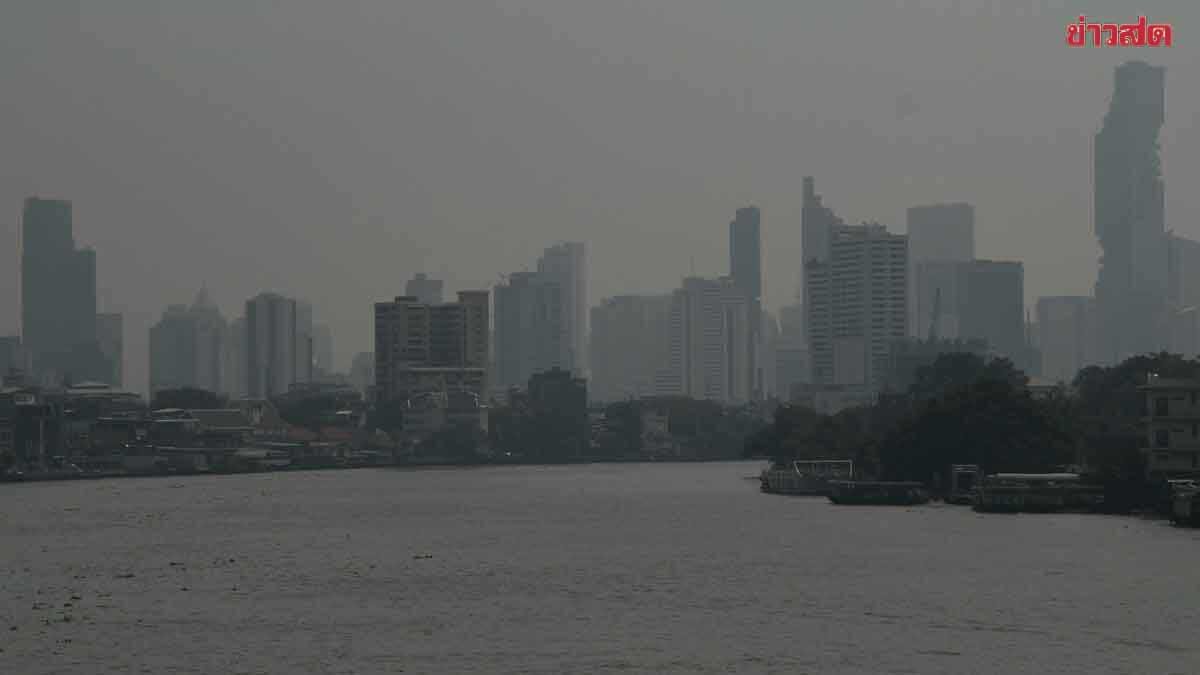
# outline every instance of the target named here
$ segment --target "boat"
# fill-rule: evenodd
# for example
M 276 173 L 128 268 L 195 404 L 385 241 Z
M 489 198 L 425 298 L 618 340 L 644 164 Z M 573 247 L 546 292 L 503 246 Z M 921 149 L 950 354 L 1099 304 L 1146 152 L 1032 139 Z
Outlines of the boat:
M 974 494 L 982 472 L 978 465 L 970 464 L 957 464 L 951 466 L 951 484 L 949 492 L 945 495 L 945 502 L 949 504 L 968 505 L 972 503 Z
M 1104 506 L 1104 490 L 1103 486 L 1084 484 L 1079 474 L 1071 473 L 1021 474 L 1017 473 L 1001 473 L 984 477 L 974 494 L 973 507 L 976 512 L 999 512 L 1008 513 L 1029 512 L 1096 511 Z
M 932 498 L 923 484 L 915 482 L 855 481 L 831 481 L 829 498 L 832 503 L 840 505 L 901 505 L 905 506 L 925 504 Z
M 828 496 L 830 480 L 850 480 L 854 477 L 853 460 L 829 460 L 796 460 L 788 462 L 777 462 L 763 471 L 760 476 L 761 490 L 767 493 L 806 496 Z

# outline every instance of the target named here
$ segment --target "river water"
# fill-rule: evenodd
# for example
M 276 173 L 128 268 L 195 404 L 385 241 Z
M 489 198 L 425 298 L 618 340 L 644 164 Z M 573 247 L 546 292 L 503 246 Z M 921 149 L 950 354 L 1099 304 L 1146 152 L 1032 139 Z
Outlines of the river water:
M 1200 673 L 1200 533 L 1156 521 L 1086 515 L 981 515 L 962 507 L 837 507 L 822 499 L 767 496 L 757 491 L 757 463 L 406 470 L 392 469 L 0 485 L 0 673 L 652 673 Z

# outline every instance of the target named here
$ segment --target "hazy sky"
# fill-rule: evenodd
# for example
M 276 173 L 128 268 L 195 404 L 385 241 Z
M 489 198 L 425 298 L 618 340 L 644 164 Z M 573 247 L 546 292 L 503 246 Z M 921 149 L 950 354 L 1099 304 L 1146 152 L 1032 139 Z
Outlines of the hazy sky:
M 74 200 L 77 241 L 97 248 L 101 309 L 126 312 L 126 379 L 130 388 L 145 389 L 147 330 L 167 303 L 188 302 L 203 283 L 229 317 L 257 290 L 276 290 L 312 300 L 318 317 L 333 324 L 338 366 L 372 345 L 371 303 L 402 293 L 405 279 L 420 271 L 447 279 L 448 290 L 491 286 L 500 274 L 532 265 L 545 244 L 580 239 L 590 244 L 592 301 L 615 293 L 670 290 L 690 268 L 710 276 L 727 271 L 727 225 L 737 207 L 755 203 L 763 212 L 767 306 L 788 303 L 798 287 L 801 176 L 812 173 L 826 201 L 847 221 L 877 220 L 902 231 L 905 207 L 940 200 L 976 204 L 978 256 L 1025 261 L 1027 296 L 1089 293 L 1098 255 L 1090 217 L 1090 140 L 1106 108 L 1115 64 L 1134 57 L 1167 66 L 1167 122 L 1163 138 L 1169 225 L 1200 239 L 1200 4 L 1191 0 L 992 1 L 641 0 L 129 1 L 8 0 L 0 6 L 0 272 L 0 334 L 18 330 L 17 226 L 22 198 L 30 194 Z M 1136 12 L 1174 25 L 1176 45 L 1170 49 L 1072 49 L 1064 45 L 1064 25 L 1081 13 L 1095 20 L 1126 21 Z

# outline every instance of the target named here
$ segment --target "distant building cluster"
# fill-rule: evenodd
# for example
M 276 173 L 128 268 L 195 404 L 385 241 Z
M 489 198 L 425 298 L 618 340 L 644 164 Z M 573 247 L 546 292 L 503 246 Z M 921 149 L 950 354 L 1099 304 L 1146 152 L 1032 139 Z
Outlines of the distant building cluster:
M 909 207 L 904 234 L 874 222 L 848 225 L 818 193 L 813 176 L 802 177 L 801 249 L 790 272 L 803 282 L 797 294 L 769 308 L 763 293 L 763 213 L 756 205 L 737 208 L 728 224 L 728 269 L 719 275 L 688 275 L 674 288 L 605 298 L 591 304 L 588 248 L 582 241 L 547 245 L 531 267 L 504 275 L 492 289 L 464 290 L 447 302 L 444 281 L 420 272 L 374 304 L 373 351 L 357 353 L 343 376 L 335 366 L 333 329 L 304 300 L 266 291 L 245 300 L 237 317 L 226 318 L 203 289 L 191 303 L 167 306 L 149 332 L 149 393 L 193 387 L 247 400 L 272 400 L 309 385 L 334 384 L 358 390 L 376 409 L 396 411 L 410 433 L 426 438 L 452 426 L 488 430 L 487 408 L 517 400 L 548 407 L 560 396 L 593 404 L 680 396 L 738 406 L 770 400 L 803 402 L 829 413 L 908 387 L 917 369 L 944 351 L 966 351 L 1009 359 L 1028 374 L 1068 382 L 1082 368 L 1152 351 L 1200 352 L 1200 244 L 1166 229 L 1158 134 L 1164 120 L 1165 69 L 1134 61 L 1116 68 L 1112 101 L 1094 140 L 1094 226 L 1103 254 L 1093 295 L 1047 295 L 1027 309 L 1023 263 L 976 256 L 976 207 L 962 201 Z M 22 335 L 0 337 L 0 372 L 20 374 L 44 387 L 71 387 L 90 382 L 122 388 L 123 316 L 97 311 L 95 252 L 75 246 L 71 202 L 30 197 L 22 213 Z

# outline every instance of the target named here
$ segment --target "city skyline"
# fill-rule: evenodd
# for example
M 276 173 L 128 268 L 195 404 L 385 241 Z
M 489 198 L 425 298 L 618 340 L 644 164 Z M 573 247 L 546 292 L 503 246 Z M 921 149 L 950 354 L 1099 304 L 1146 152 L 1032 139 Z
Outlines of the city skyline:
M 17 242 L 15 208 L 26 195 L 61 197 L 75 202 L 77 241 L 100 252 L 98 311 L 125 315 L 126 382 L 144 388 L 148 330 L 165 307 L 206 284 L 225 316 L 235 316 L 243 299 L 264 288 L 309 299 L 337 335 L 335 361 L 343 371 L 353 354 L 370 349 L 369 301 L 393 296 L 419 270 L 446 281 L 446 291 L 490 288 L 497 274 L 521 268 L 549 241 L 587 240 L 593 271 L 588 307 L 617 294 L 667 292 L 692 272 L 715 277 L 725 269 L 724 227 L 732 210 L 751 203 L 762 209 L 764 307 L 790 305 L 799 286 L 799 176 L 814 174 L 847 221 L 877 220 L 895 229 L 915 204 L 963 201 L 976 205 L 978 257 L 1024 262 L 1027 309 L 1042 295 L 1088 295 L 1095 280 L 1099 250 L 1091 223 L 1090 145 L 1111 92 L 1113 66 L 1138 54 L 1116 50 L 1062 52 L 1060 9 L 1043 7 L 1023 17 L 1008 9 L 987 9 L 988 27 L 966 7 L 940 15 L 928 9 L 870 8 L 875 18 L 913 32 L 961 33 L 978 46 L 939 64 L 857 17 L 862 7 L 787 9 L 752 2 L 731 23 L 727 8 L 707 17 L 683 3 L 665 3 L 699 29 L 718 22 L 728 34 L 708 39 L 652 21 L 620 40 L 620 27 L 642 16 L 638 9 L 570 7 L 518 1 L 527 10 L 479 45 L 501 46 L 494 62 L 542 102 L 560 81 L 556 72 L 535 65 L 551 53 L 580 75 L 584 88 L 565 83 L 562 114 L 542 106 L 520 123 L 523 103 L 490 88 L 497 102 L 488 118 L 468 111 L 473 99 L 450 99 L 443 118 L 479 126 L 470 144 L 450 143 L 442 160 L 404 128 L 400 135 L 415 151 L 401 155 L 386 143 L 373 155 L 359 137 L 334 137 L 313 118 L 277 105 L 300 84 L 297 69 L 254 53 L 246 56 L 279 77 L 276 89 L 255 90 L 258 75 L 239 75 L 198 55 L 188 42 L 146 38 L 191 21 L 198 36 L 242 22 L 222 38 L 231 48 L 250 40 L 304 63 L 306 26 L 323 25 L 333 35 L 358 29 L 363 47 L 328 54 L 330 67 L 382 73 L 441 91 L 470 76 L 453 63 L 437 73 L 387 50 L 429 48 L 442 55 L 479 36 L 474 29 L 415 35 L 408 47 L 387 47 L 362 14 L 291 8 L 297 36 L 265 38 L 263 16 L 219 9 L 162 9 L 158 13 L 22 8 L 9 41 L 29 54 L 0 66 L 30 102 L 60 113 L 3 119 L 20 162 L 2 169 L 0 235 Z M 1183 42 L 1144 56 L 1168 68 L 1167 115 L 1162 134 L 1169 229 L 1196 239 L 1200 211 L 1182 188 L 1199 175 L 1195 93 L 1194 47 Z M 615 111 L 583 88 L 634 101 L 643 131 L 619 138 L 628 125 L 595 124 L 595 135 L 564 124 L 563 113 L 586 121 Z M 375 18 L 407 21 L 415 31 L 453 25 L 466 9 L 409 6 L 381 9 Z M 874 39 L 896 52 L 887 65 L 857 73 L 820 65 L 807 50 L 836 49 L 844 63 L 870 63 L 870 55 L 853 53 Z M 998 39 L 994 24 L 1046 38 L 1020 51 L 983 49 Z M 17 333 L 17 283 L 0 292 L 0 334 Z M 145 124 L 131 125 L 110 113 L 80 117 L 74 96 L 90 96 Z M 853 23 L 861 44 L 838 47 L 821 38 L 821 26 L 840 26 Z M 109 92 L 74 82 L 67 66 L 79 63 L 86 73 L 117 75 Z M 103 47 L 115 41 L 141 45 L 148 60 L 136 68 Z M 1194 6 L 1149 2 L 1146 12 L 1183 20 L 1198 10 Z M 372 113 L 349 113 L 375 143 L 383 129 Z M 186 105 L 193 85 L 223 96 L 207 107 Z M 445 192 L 470 151 L 482 153 L 453 189 L 457 204 Z M 132 104 L 159 111 L 184 133 L 145 118 Z M 735 55 L 726 39 L 757 38 L 750 53 Z M 986 87 L 956 85 L 955 76 L 986 73 Z M 685 126 L 672 131 L 664 114 L 691 111 Z M 1118 14 L 1118 3 L 1090 5 L 1088 15 Z M 15 281 L 17 259 L 0 251 L 0 264 Z M 310 93 L 313 110 L 327 110 L 326 89 Z M 547 27 L 565 31 L 567 42 L 547 40 Z M 553 179 L 550 167 L 587 165 Z M 429 138 L 447 140 L 445 126 L 432 126 Z M 602 62 L 587 66 L 587 50 L 599 50 Z M 399 102 L 385 98 L 370 101 L 389 111 Z M 363 91 L 352 76 L 339 92 Z M 490 172 L 502 158 L 513 160 L 503 173 Z M 501 15 L 496 8 L 477 8 L 481 18 Z M 786 67 L 757 68 L 767 56 Z M 1015 110 L 1003 101 L 1039 101 Z M 411 113 L 422 119 L 437 108 L 418 108 Z

